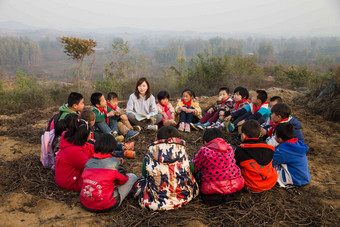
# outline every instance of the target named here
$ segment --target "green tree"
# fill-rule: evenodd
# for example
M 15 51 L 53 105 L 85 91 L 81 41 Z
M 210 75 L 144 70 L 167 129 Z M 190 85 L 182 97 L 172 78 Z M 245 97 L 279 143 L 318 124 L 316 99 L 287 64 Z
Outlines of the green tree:
M 85 57 L 91 55 L 95 52 L 94 48 L 97 46 L 97 42 L 91 39 L 84 39 L 73 37 L 68 37 L 62 36 L 59 41 L 62 45 L 64 49 L 64 53 L 72 59 L 78 62 L 79 64 L 76 71 L 76 75 L 77 85 L 78 91 L 80 91 L 80 69 L 82 64 Z

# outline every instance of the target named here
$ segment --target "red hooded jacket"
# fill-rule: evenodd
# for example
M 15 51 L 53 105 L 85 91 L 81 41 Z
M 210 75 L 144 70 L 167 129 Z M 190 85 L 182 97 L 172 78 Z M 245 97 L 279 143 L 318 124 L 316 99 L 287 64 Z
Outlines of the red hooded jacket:
M 241 174 L 241 170 L 236 164 L 232 147 L 228 144 L 221 138 L 216 138 L 208 143 L 203 147 L 200 150 L 195 156 L 194 162 L 195 166 L 195 172 L 201 171 L 201 180 L 200 191 L 205 194 L 230 194 L 238 191 L 242 189 L 244 185 L 244 180 Z
M 56 156 L 55 171 L 55 181 L 57 185 L 64 189 L 72 191 L 80 191 L 83 183 L 83 180 L 81 176 L 85 165 L 87 161 L 91 158 L 94 152 L 93 145 L 86 143 L 82 146 L 77 146 L 73 144 L 68 143 L 66 138 L 64 140 L 64 132 L 61 137 L 60 146 L 60 150 Z

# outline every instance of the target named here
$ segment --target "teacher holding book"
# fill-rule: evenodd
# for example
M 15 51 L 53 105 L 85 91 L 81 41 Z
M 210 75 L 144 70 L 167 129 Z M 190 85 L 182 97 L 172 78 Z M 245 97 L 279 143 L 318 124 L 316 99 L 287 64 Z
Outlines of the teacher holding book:
M 157 124 L 162 120 L 162 115 L 158 114 L 157 105 L 156 107 L 155 97 L 151 93 L 150 85 L 147 79 L 143 77 L 138 80 L 136 85 L 135 92 L 130 95 L 129 99 L 127 104 L 126 113 L 131 124 L 135 126 L 135 130 L 139 131 L 143 128 L 149 130 L 153 130 L 157 132 L 158 128 Z

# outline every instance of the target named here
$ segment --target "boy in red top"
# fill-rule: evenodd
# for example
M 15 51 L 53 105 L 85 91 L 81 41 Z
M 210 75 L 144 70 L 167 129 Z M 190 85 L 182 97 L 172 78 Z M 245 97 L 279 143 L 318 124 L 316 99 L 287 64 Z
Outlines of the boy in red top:
M 248 120 L 243 124 L 241 137 L 242 143 L 236 150 L 235 153 L 236 164 L 241 168 L 242 174 L 246 185 L 250 191 L 259 192 L 271 189 L 273 187 L 274 187 L 278 178 L 276 170 L 273 168 L 272 164 L 274 152 L 274 147 L 270 145 L 261 142 L 259 139 L 261 127 L 259 123 L 255 120 Z
M 82 175 L 83 181 L 80 199 L 82 205 L 84 209 L 95 212 L 104 212 L 118 207 L 131 190 L 133 185 L 137 179 L 136 175 L 131 173 L 126 174 L 126 173 L 122 165 L 122 160 L 114 157 L 112 155 L 117 145 L 115 138 L 108 134 L 101 134 L 96 141 L 94 147 L 95 152 L 92 159 L 89 160 L 86 164 Z

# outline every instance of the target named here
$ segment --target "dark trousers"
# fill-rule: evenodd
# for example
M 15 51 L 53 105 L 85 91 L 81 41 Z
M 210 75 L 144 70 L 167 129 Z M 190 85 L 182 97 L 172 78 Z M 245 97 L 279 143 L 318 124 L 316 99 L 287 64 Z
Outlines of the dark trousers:
M 210 126 L 213 123 L 215 123 L 219 117 L 219 111 L 221 110 L 216 110 L 218 111 L 215 111 L 211 113 L 207 113 L 201 118 L 199 122 L 202 124 L 207 123 L 205 122 L 209 122 Z
M 179 122 L 182 123 L 180 122 L 188 123 L 192 123 L 194 118 L 194 117 L 193 113 L 187 113 L 183 111 L 181 111 L 180 114 L 180 118 Z M 194 109 L 193 107 L 189 107 L 183 106 L 189 109 Z

